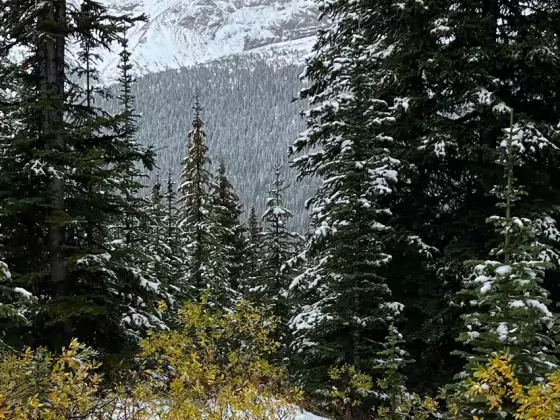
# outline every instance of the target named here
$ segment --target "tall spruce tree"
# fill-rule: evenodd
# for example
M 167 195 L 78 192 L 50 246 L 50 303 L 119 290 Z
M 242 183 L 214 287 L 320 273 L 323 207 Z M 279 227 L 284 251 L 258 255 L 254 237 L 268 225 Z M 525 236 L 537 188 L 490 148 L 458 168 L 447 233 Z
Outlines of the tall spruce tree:
M 514 216 L 516 203 L 520 204 L 522 195 L 526 195 L 525 189 L 517 184 L 514 169 L 523 167 L 523 140 L 526 134 L 523 125 L 513 124 L 513 112 L 512 121 L 498 147 L 498 164 L 504 166 L 504 182 L 492 188 L 492 193 L 498 200 L 498 207 L 505 212 L 505 216 L 491 216 L 487 221 L 493 224 L 502 241 L 490 254 L 491 259 L 477 262 L 471 275 L 465 280 L 465 289 L 460 293 L 465 296 L 468 312 L 463 316 L 466 329 L 460 337 L 473 350 L 464 354 L 467 362 L 466 371 L 459 376 L 470 378 L 481 362 L 485 363 L 499 351 L 507 349 L 514 367 L 516 376 L 524 384 L 540 382 L 550 373 L 558 369 L 558 360 L 555 354 L 557 333 L 556 317 L 550 309 L 549 292 L 542 286 L 546 269 L 552 266 L 550 262 L 559 260 L 555 250 L 539 241 L 539 231 L 534 220 Z M 466 409 L 465 416 L 470 418 L 478 403 L 474 402 Z M 538 138 L 541 148 L 556 147 L 543 138 Z M 503 414 L 496 413 L 496 418 L 504 418 Z M 467 380 L 461 384 L 468 387 Z M 483 410 L 481 414 L 487 415 Z
M 464 260 L 481 258 L 497 245 L 500 237 L 483 221 L 494 213 L 494 200 L 486 194 L 500 179 L 502 170 L 492 157 L 502 128 L 507 125 L 509 106 L 518 110 L 518 123 L 527 127 L 525 140 L 526 164 L 515 173 L 531 194 L 517 209 L 519 216 L 535 219 L 545 243 L 558 248 L 559 152 L 552 148 L 539 149 L 532 140 L 537 133 L 558 146 L 558 33 L 557 25 L 560 5 L 556 2 L 534 2 L 529 8 L 525 2 L 504 0 L 464 1 L 453 2 L 353 2 L 333 1 L 321 6 L 324 15 L 333 18 L 333 27 L 320 32 L 315 57 L 311 60 L 307 73 L 313 80 L 306 97 L 323 95 L 325 108 L 338 108 L 343 100 L 328 101 L 336 88 L 330 75 L 346 73 L 347 61 L 339 57 L 358 44 L 365 45 L 371 66 L 362 70 L 374 82 L 366 86 L 371 107 L 388 106 L 394 123 L 384 131 L 393 140 L 386 144 L 390 156 L 400 161 L 400 176 L 394 188 L 391 225 L 396 233 L 384 244 L 392 259 L 387 269 L 387 279 L 396 299 L 404 304 L 406 324 L 400 329 L 407 340 L 407 349 L 417 362 L 407 367 L 407 375 L 414 391 L 433 390 L 451 380 L 463 368 L 460 358 L 450 355 L 457 345 L 455 340 L 461 329 L 461 308 L 451 304 L 465 274 Z M 546 271 L 545 282 L 555 302 L 559 299 L 558 270 L 552 268 Z M 325 49 L 326 44 L 333 48 L 330 54 Z M 319 152 L 313 159 L 323 158 Z
M 177 297 L 181 297 L 180 289 L 177 283 L 177 267 L 178 263 L 172 247 L 173 243 L 173 239 L 167 235 L 166 206 L 161 184 L 158 179 L 153 186 L 151 192 L 150 197 L 145 200 L 145 204 L 142 213 L 143 217 L 139 229 L 140 240 L 139 247 L 145 257 L 145 272 L 150 274 L 150 275 L 168 289 L 171 294 Z
M 202 110 L 197 96 L 194 107 L 193 129 L 188 135 L 186 156 L 182 162 L 179 189 L 179 226 L 184 234 L 186 257 L 186 269 L 181 286 L 187 295 L 194 299 L 198 299 L 205 290 L 212 289 L 212 282 L 220 279 L 213 279 L 211 261 L 211 252 L 216 240 L 214 236 L 214 232 L 211 228 L 212 208 L 209 192 L 212 176 L 209 170 L 210 160 L 207 155 L 206 136 L 201 115 Z
M 244 270 L 244 281 L 242 287 L 243 294 L 251 299 L 254 299 L 253 292 L 258 284 L 258 277 L 260 272 L 262 261 L 262 227 L 256 213 L 255 207 L 251 207 L 247 222 L 245 243 L 246 260 Z
M 242 209 L 239 199 L 227 177 L 225 164 L 222 160 L 210 188 L 210 196 L 212 207 L 212 227 L 216 241 L 213 248 L 212 263 L 216 266 L 215 274 L 224 277 L 224 292 L 231 288 L 230 293 L 239 290 L 245 264 L 245 250 L 244 229 L 240 220 Z
M 182 297 L 183 293 L 181 287 L 181 278 L 183 274 L 185 253 L 182 231 L 179 226 L 179 214 L 177 206 L 177 197 L 175 185 L 171 172 L 169 171 L 164 184 L 165 190 L 163 194 L 164 215 L 162 220 L 164 232 L 165 244 L 169 251 L 171 258 L 170 265 L 171 263 L 170 283 L 176 290 Z
M 289 230 L 289 221 L 293 216 L 292 212 L 284 206 L 284 192 L 288 188 L 282 176 L 282 165 L 276 164 L 274 168 L 274 178 L 267 200 L 267 207 L 262 217 L 263 231 L 260 238 L 262 246 L 258 279 L 255 290 L 257 296 L 257 301 L 270 307 L 271 313 L 278 321 L 278 338 L 282 344 L 289 345 L 289 331 L 287 327 L 291 310 L 289 295 L 289 287 L 296 274 L 294 267 L 290 262 L 301 251 L 302 239 L 298 234 Z
M 123 211 L 113 217 L 105 240 L 107 248 L 115 254 L 115 272 L 124 284 L 137 286 L 142 293 L 129 294 L 136 300 L 136 304 L 129 303 L 127 310 L 123 315 L 122 323 L 131 342 L 137 341 L 147 329 L 166 329 L 167 327 L 156 307 L 162 299 L 169 303 L 173 301 L 173 296 L 167 270 L 169 261 L 164 256 L 159 239 L 160 231 L 154 224 L 154 219 L 162 216 L 153 214 L 159 210 L 158 203 L 151 200 L 153 196 L 148 199 L 140 196 L 139 191 L 143 186 L 141 180 L 146 177 L 142 174 L 142 168 L 133 161 L 124 161 L 118 163 L 124 174 L 120 186 Z M 125 147 L 138 147 L 135 137 L 137 129 L 137 116 L 134 108 L 135 98 L 132 93 L 132 87 L 135 81 L 131 73 L 130 53 L 128 49 L 127 26 L 119 39 L 121 47 L 119 68 L 121 73 L 119 78 L 120 90 L 117 98 L 121 106 L 121 111 L 118 131 Z M 144 151 L 150 155 L 152 160 L 149 169 L 153 168 L 155 154 L 148 148 Z
M 330 367 L 341 364 L 349 365 L 358 371 L 376 376 L 375 366 L 379 364 L 378 352 L 384 348 L 389 329 L 401 315 L 402 305 L 394 301 L 384 274 L 392 255 L 387 254 L 385 242 L 391 234 L 390 220 L 393 185 L 397 182 L 399 162 L 390 155 L 388 148 L 394 139 L 390 135 L 394 120 L 393 110 L 384 98 L 375 96 L 375 84 L 385 80 L 377 62 L 384 53 L 368 43 L 370 26 L 375 14 L 366 1 L 349 2 L 335 1 L 321 5 L 322 14 L 334 20 L 334 26 L 319 32 L 314 56 L 307 65 L 306 75 L 312 83 L 300 96 L 309 100 L 311 108 L 305 112 L 308 129 L 290 150 L 293 155 L 307 150 L 309 155 L 299 156 L 293 161 L 302 177 L 317 176 L 323 181 L 317 193 L 309 202 L 314 231 L 304 254 L 307 261 L 304 273 L 293 281 L 294 296 L 301 302 L 299 310 L 293 317 L 295 362 L 301 364 L 300 376 L 305 385 L 321 400 L 332 384 L 327 373 Z M 370 415 L 370 408 L 385 397 L 380 390 L 352 409 L 352 419 Z
M 134 18 L 110 16 L 102 5 L 88 0 L 77 6 L 69 5 L 63 0 L 52 0 L 40 2 L 5 0 L 0 11 L 1 50 L 8 53 L 17 46 L 24 50 L 22 64 L 9 72 L 17 87 L 15 93 L 4 105 L 10 112 L 11 123 L 15 128 L 9 138 L 2 138 L 1 225 L 1 252 L 12 273 L 12 284 L 32 292 L 38 301 L 28 313 L 32 327 L 7 332 L 12 344 L 42 344 L 58 349 L 74 336 L 106 353 L 121 352 L 131 341 L 130 331 L 162 325 L 155 311 L 155 301 L 160 298 L 159 291 L 140 281 L 126 281 L 119 276 L 120 255 L 107 246 L 107 227 L 118 215 L 128 211 L 124 202 L 126 178 L 134 165 L 153 165 L 153 154 L 142 149 L 123 135 L 121 129 L 124 118 L 123 114 L 109 115 L 97 107 L 91 100 L 96 88 L 75 82 L 68 77 L 78 67 L 87 69 L 86 78 L 95 75 L 94 55 L 78 55 L 78 63 L 71 63 L 66 45 L 71 42 L 95 50 L 106 48 L 119 38 L 124 26 L 133 23 Z M 130 326 L 123 322 L 130 315 Z M 9 74 L 3 69 L 2 79 Z
M 120 105 L 122 118 L 120 128 L 121 135 L 129 141 L 133 143 L 137 130 L 137 116 L 134 110 L 135 97 L 132 93 L 132 87 L 135 81 L 131 73 L 132 69 L 132 65 L 130 62 L 130 53 L 128 49 L 128 41 L 127 34 L 125 29 L 120 40 L 121 50 L 119 54 L 120 60 L 118 67 L 120 74 L 118 79 L 120 90 L 117 99 Z M 139 232 L 140 224 L 140 218 L 139 210 L 144 203 L 143 199 L 139 196 L 138 192 L 141 187 L 139 180 L 139 173 L 135 167 L 130 167 L 125 163 L 127 175 L 124 180 L 123 190 L 125 195 L 125 204 L 130 208 L 123 214 L 119 224 L 119 231 L 125 241 L 124 246 L 138 249 L 138 239 L 133 238 L 134 234 Z

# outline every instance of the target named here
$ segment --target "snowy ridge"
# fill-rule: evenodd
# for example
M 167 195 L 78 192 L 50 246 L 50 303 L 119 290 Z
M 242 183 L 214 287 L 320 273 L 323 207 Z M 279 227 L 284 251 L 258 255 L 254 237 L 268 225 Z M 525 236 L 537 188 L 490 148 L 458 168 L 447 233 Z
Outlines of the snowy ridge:
M 254 54 L 282 64 L 302 61 L 305 54 L 309 52 L 318 25 L 316 9 L 312 0 L 102 0 L 113 13 L 146 14 L 148 21 L 139 23 L 128 32 L 131 54 L 131 59 L 139 75 L 170 69 L 190 66 L 238 54 Z M 105 54 L 100 72 L 105 80 L 114 78 L 118 57 L 117 52 Z

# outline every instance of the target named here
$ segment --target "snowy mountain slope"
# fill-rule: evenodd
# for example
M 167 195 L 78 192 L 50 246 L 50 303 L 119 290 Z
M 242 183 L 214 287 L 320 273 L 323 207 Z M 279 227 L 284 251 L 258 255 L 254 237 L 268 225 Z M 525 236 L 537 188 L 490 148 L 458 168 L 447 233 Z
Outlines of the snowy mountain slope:
M 267 197 L 274 174 L 273 169 L 276 162 L 288 162 L 287 149 L 306 127 L 299 113 L 307 106 L 303 101 L 291 102 L 303 86 L 298 77 L 304 67 L 298 63 L 279 65 L 265 57 L 245 55 L 234 55 L 194 66 L 147 74 L 138 78 L 132 92 L 136 99 L 135 108 L 137 113 L 143 117 L 139 119 L 138 141 L 157 150 L 158 168 L 150 174 L 149 187 L 171 171 L 177 181 L 180 170 L 180 163 L 185 154 L 186 135 L 192 128 L 192 105 L 196 94 L 202 105 L 209 153 L 214 163 L 211 167 L 212 173 L 221 159 L 225 162 L 229 178 L 241 199 L 246 212 L 254 205 L 260 215 L 264 211 Z M 314 182 L 297 182 L 295 170 L 286 168 L 285 175 L 286 183 L 293 186 L 286 191 L 286 206 L 295 213 L 290 228 L 303 232 L 307 231 L 308 219 L 305 202 L 313 193 L 316 186 Z M 107 103 L 101 104 L 110 112 L 116 112 L 120 107 L 119 102 L 114 98 Z M 113 93 L 117 93 L 118 86 L 112 86 Z
M 308 52 L 318 25 L 317 14 L 313 0 L 102 0 L 115 13 L 145 14 L 149 21 L 139 23 L 129 31 L 132 60 L 139 74 L 143 74 L 181 67 L 186 67 L 236 54 L 251 53 L 274 57 L 284 57 L 288 62 L 301 61 L 304 54 Z M 104 56 L 101 71 L 104 79 L 111 79 L 118 62 L 117 53 L 111 53 Z

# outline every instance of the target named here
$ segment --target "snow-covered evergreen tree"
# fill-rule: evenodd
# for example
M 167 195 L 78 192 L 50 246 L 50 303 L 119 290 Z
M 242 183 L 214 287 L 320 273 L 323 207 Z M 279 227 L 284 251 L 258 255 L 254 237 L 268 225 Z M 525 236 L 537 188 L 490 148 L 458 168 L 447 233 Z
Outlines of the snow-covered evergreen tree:
M 300 376 L 305 384 L 319 396 L 327 394 L 330 385 L 327 373 L 331 366 L 341 364 L 350 365 L 359 371 L 376 376 L 371 367 L 377 364 L 378 352 L 383 349 L 389 328 L 400 317 L 403 306 L 394 300 L 383 271 L 392 258 L 386 251 L 385 240 L 391 234 L 389 205 L 398 175 L 399 161 L 390 156 L 388 149 L 394 139 L 389 135 L 395 118 L 390 104 L 375 95 L 374 85 L 384 78 L 378 73 L 378 61 L 384 53 L 368 43 L 368 27 L 361 19 L 372 20 L 376 12 L 364 1 L 349 2 L 335 1 L 322 4 L 322 13 L 335 21 L 333 27 L 320 31 L 315 49 L 315 54 L 308 64 L 306 74 L 312 84 L 301 93 L 310 103 L 310 109 L 305 112 L 308 128 L 292 147 L 292 154 L 308 151 L 307 155 L 295 157 L 294 164 L 302 176 L 318 176 L 323 183 L 309 203 L 314 231 L 302 256 L 307 260 L 304 273 L 296 278 L 291 286 L 300 306 L 293 318 L 295 362 L 301 364 Z M 371 398 L 355 410 L 366 412 L 375 401 Z
M 25 343 L 59 348 L 75 337 L 109 354 L 124 351 L 141 330 L 161 326 L 154 304 L 161 298 L 161 290 L 139 274 L 132 277 L 121 277 L 122 269 L 133 270 L 119 248 L 112 245 L 108 227 L 129 211 L 124 198 L 128 196 L 130 174 L 140 166 L 153 166 L 153 154 L 137 145 L 122 129 L 127 117 L 126 113 L 106 114 L 92 98 L 105 92 L 96 82 L 96 57 L 94 53 L 119 40 L 123 29 L 136 20 L 128 16 L 118 17 L 109 15 L 104 7 L 95 1 L 86 0 L 77 5 L 58 0 L 39 2 L 6 0 L 0 9 L 0 50 L 9 55 L 16 46 L 21 49 L 21 65 L 2 72 L 0 79 L 10 76 L 17 92 L 2 105 L 10 110 L 12 133 L 1 140 L 2 151 L 0 193 L 2 200 L 0 253 L 12 272 L 12 284 L 32 292 L 38 301 L 28 313 L 32 325 L 13 334 Z M 84 49 L 71 61 L 67 44 L 73 44 Z M 76 73 L 82 77 L 77 81 L 69 76 Z M 129 315 L 131 323 L 123 322 Z
M 490 259 L 477 262 L 471 275 L 465 281 L 465 289 L 460 293 L 465 296 L 468 313 L 464 315 L 465 329 L 460 338 L 472 348 L 472 352 L 464 354 L 467 360 L 466 371 L 460 377 L 472 375 L 478 363 L 484 363 L 498 352 L 507 349 L 511 356 L 517 378 L 525 384 L 544 380 L 546 374 L 558 370 L 558 360 L 555 354 L 556 344 L 555 340 L 558 336 L 557 319 L 550 305 L 549 293 L 543 286 L 544 275 L 551 262 L 559 259 L 555 250 L 539 241 L 539 230 L 534 220 L 515 216 L 515 209 L 526 192 L 517 182 L 514 171 L 523 166 L 525 141 L 536 133 L 519 124 L 514 125 L 512 112 L 512 121 L 498 147 L 498 163 L 505 168 L 504 182 L 492 188 L 492 193 L 499 200 L 498 207 L 506 214 L 502 216 L 491 216 L 487 221 L 493 224 L 502 239 L 500 244 L 490 252 Z M 534 141 L 542 148 L 555 147 L 547 139 L 535 137 Z
M 179 288 L 179 294 L 182 294 L 181 285 L 181 278 L 183 274 L 185 255 L 185 246 L 183 233 L 179 226 L 179 212 L 177 206 L 177 197 L 175 185 L 170 171 L 167 175 L 164 186 L 165 190 L 163 194 L 164 215 L 162 221 L 164 235 L 166 246 L 169 250 L 171 258 L 171 279 L 170 284 Z
M 233 188 L 226 175 L 225 163 L 221 161 L 210 187 L 211 217 L 211 230 L 214 240 L 210 254 L 210 262 L 213 277 L 212 284 L 212 292 L 217 302 L 225 308 L 231 308 L 240 297 L 239 288 L 242 281 L 242 277 L 245 260 L 244 247 L 245 243 L 243 228 L 240 219 L 242 211 L 239 199 L 233 190 Z
M 159 194 L 159 189 L 149 198 L 143 198 L 138 193 L 143 186 L 141 180 L 144 178 L 138 165 L 123 160 L 119 165 L 125 174 L 121 183 L 123 211 L 112 219 L 106 239 L 106 246 L 114 255 L 114 271 L 128 292 L 123 295 L 127 304 L 122 314 L 121 324 L 132 342 L 137 342 L 148 329 L 164 329 L 168 328 L 157 308 L 161 300 L 171 304 L 174 300 L 168 270 L 170 257 L 162 245 L 160 238 L 163 233 L 160 225 L 162 218 L 160 202 L 153 199 Z M 125 30 L 123 37 L 119 39 L 122 47 L 120 54 L 121 61 L 119 67 L 121 74 L 119 80 L 121 88 L 118 98 L 121 104 L 121 116 L 119 130 L 123 146 L 136 145 L 137 117 L 134 104 L 135 99 L 131 91 L 135 80 L 131 74 L 132 68 Z M 154 155 L 150 148 L 145 151 L 150 155 L 153 163 Z
M 507 126 L 510 106 L 518 111 L 518 124 L 558 145 L 558 90 L 550 87 L 557 86 L 559 46 L 556 25 L 560 10 L 559 2 L 532 2 L 501 0 L 476 1 L 461 0 L 452 2 L 407 1 L 397 2 L 328 2 L 327 9 L 353 9 L 361 19 L 362 33 L 350 29 L 345 16 L 335 20 L 335 28 L 325 42 L 336 43 L 342 53 L 352 42 L 338 42 L 345 36 L 359 40 L 363 35 L 369 49 L 377 51 L 378 67 L 367 72 L 375 84 L 370 101 L 385 100 L 394 111 L 395 122 L 391 131 L 390 156 L 399 160 L 401 165 L 399 180 L 394 188 L 395 200 L 391 206 L 392 222 L 396 234 L 387 245 L 392 258 L 387 278 L 396 298 L 405 305 L 406 324 L 400 330 L 407 339 L 407 349 L 416 361 L 407 368 L 409 380 L 417 391 L 451 382 L 454 374 L 462 370 L 462 360 L 450 354 L 458 345 L 455 340 L 462 328 L 462 308 L 449 304 L 461 287 L 461 280 L 467 272 L 464 260 L 484 258 L 500 239 L 485 220 L 495 213 L 495 200 L 487 192 L 500 181 L 502 170 L 495 162 L 494 153 L 503 128 Z M 560 201 L 560 152 L 553 148 L 539 148 L 528 135 L 523 141 L 526 153 L 525 164 L 515 174 L 531 194 L 517 206 L 517 215 L 535 220 L 543 240 L 558 250 L 558 229 Z M 558 269 L 548 269 L 544 280 L 554 302 L 560 299 Z M 422 241 L 439 251 L 427 248 L 420 255 L 407 248 L 408 241 Z M 328 74 L 331 60 L 315 61 L 314 71 Z M 325 102 L 325 106 L 340 106 L 340 101 Z
M 209 190 L 212 177 L 209 169 L 210 161 L 208 157 L 208 150 L 205 140 L 206 136 L 201 117 L 202 110 L 197 96 L 194 108 L 193 129 L 188 135 L 186 156 L 182 163 L 179 188 L 179 227 L 184 235 L 186 258 L 186 269 L 180 286 L 186 294 L 192 298 L 197 299 L 206 289 L 212 289 L 212 284 L 220 279 L 214 279 L 211 261 L 211 253 L 216 241 L 212 227 L 212 205 L 209 194 Z
M 287 328 L 288 320 L 291 310 L 289 295 L 289 287 L 296 273 L 295 269 L 291 262 L 297 254 L 301 251 L 302 239 L 299 234 L 289 231 L 289 223 L 293 215 L 291 211 L 285 207 L 284 198 L 284 192 L 288 188 L 282 176 L 283 166 L 277 163 L 274 168 L 274 180 L 269 191 L 269 195 L 266 201 L 266 209 L 261 219 L 264 230 L 259 239 L 261 248 L 259 258 L 259 271 L 252 291 L 256 301 L 269 307 L 272 315 L 276 318 L 278 323 L 278 338 L 286 346 L 289 342 L 289 332 Z
M 152 188 L 150 196 L 146 201 L 146 206 L 144 210 L 145 220 L 140 227 L 143 236 L 141 244 L 144 253 L 149 256 L 148 270 L 153 272 L 153 276 L 164 285 L 169 288 L 171 293 L 180 297 L 180 291 L 177 277 L 178 255 L 174 254 L 173 243 L 173 238 L 168 235 L 168 227 L 166 221 L 167 209 L 161 183 L 157 181 Z
M 213 218 L 213 226 L 217 242 L 222 248 L 221 252 L 225 257 L 224 266 L 232 288 L 237 290 L 242 280 L 243 271 L 245 263 L 245 251 L 244 228 L 240 220 L 243 211 L 239 199 L 227 177 L 225 163 L 221 161 L 210 189 L 210 194 L 212 202 Z
M 249 290 L 255 290 L 254 287 L 257 286 L 258 278 L 262 263 L 262 227 L 259 218 L 258 219 L 255 207 L 251 207 L 247 222 L 245 244 L 246 260 L 244 270 L 242 290 L 243 294 L 251 299 L 255 298 Z
M 387 396 L 384 402 L 377 410 L 379 415 L 391 420 L 403 420 L 409 418 L 413 402 L 413 398 L 409 393 L 406 386 L 406 379 L 402 372 L 406 365 L 413 362 L 405 348 L 406 343 L 402 335 L 394 325 L 391 325 L 387 336 L 385 342 L 384 348 L 378 351 L 378 364 L 374 367 L 381 377 L 378 385 Z
M 454 320 L 460 320 L 460 309 L 455 305 L 447 309 L 436 302 L 437 296 L 453 296 L 461 287 L 460 281 L 468 273 L 463 261 L 485 258 L 501 241 L 492 225 L 484 222 L 495 213 L 495 199 L 487 192 L 495 185 L 500 185 L 503 169 L 495 162 L 495 150 L 499 148 L 503 128 L 509 125 L 509 108 L 515 108 L 517 115 L 517 126 L 523 129 L 524 165 L 516 170 L 516 176 L 530 194 L 516 206 L 517 217 L 533 219 L 539 226 L 541 239 L 557 249 L 560 196 L 559 165 L 560 151 L 552 147 L 540 148 L 538 138 L 545 138 L 556 146 L 560 145 L 557 126 L 559 116 L 558 91 L 552 88 L 560 76 L 557 57 L 560 51 L 556 26 L 560 10 L 559 2 L 533 2 L 530 7 L 522 0 L 492 0 L 481 2 L 462 0 L 452 4 L 433 2 L 426 8 L 418 2 L 403 2 L 404 12 L 397 15 L 406 34 L 392 54 L 400 63 L 393 78 L 399 86 L 393 88 L 406 98 L 408 107 L 398 122 L 402 136 L 398 139 L 408 147 L 395 157 L 409 156 L 415 168 L 410 175 L 408 185 L 400 185 L 401 205 L 393 208 L 395 219 L 440 251 L 433 263 L 434 270 L 416 270 L 407 263 L 408 255 L 399 260 L 403 267 L 401 278 L 410 277 L 401 289 L 410 290 L 418 318 L 426 316 L 423 330 L 435 332 L 429 335 L 444 345 L 437 348 L 426 341 L 423 331 L 413 334 L 426 343 L 422 353 L 412 352 L 417 361 L 415 367 L 420 374 L 427 362 L 419 355 L 429 353 L 433 366 L 448 366 L 440 370 L 443 374 L 460 371 L 463 366 L 447 356 L 456 345 L 449 335 L 458 336 L 462 324 L 453 325 Z M 560 298 L 558 269 L 551 269 L 546 272 L 545 283 L 555 302 Z

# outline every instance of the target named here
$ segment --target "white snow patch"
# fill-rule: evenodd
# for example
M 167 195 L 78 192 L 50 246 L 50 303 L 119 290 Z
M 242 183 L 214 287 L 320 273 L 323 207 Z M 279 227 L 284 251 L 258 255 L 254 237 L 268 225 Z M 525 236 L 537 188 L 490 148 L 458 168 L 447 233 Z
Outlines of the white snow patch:
M 512 269 L 512 267 L 508 265 L 503 265 L 495 269 L 496 274 L 500 275 L 501 276 L 505 276 L 511 273 Z
M 19 287 L 15 287 L 17 288 L 14 288 L 14 292 L 15 292 L 21 295 L 25 298 L 29 299 L 32 298 L 32 293 L 31 293 L 23 288 Z
M 505 322 L 501 322 L 498 327 L 497 330 L 497 331 L 499 338 L 500 341 L 505 342 L 507 341 L 509 334 L 509 330 L 507 325 Z

